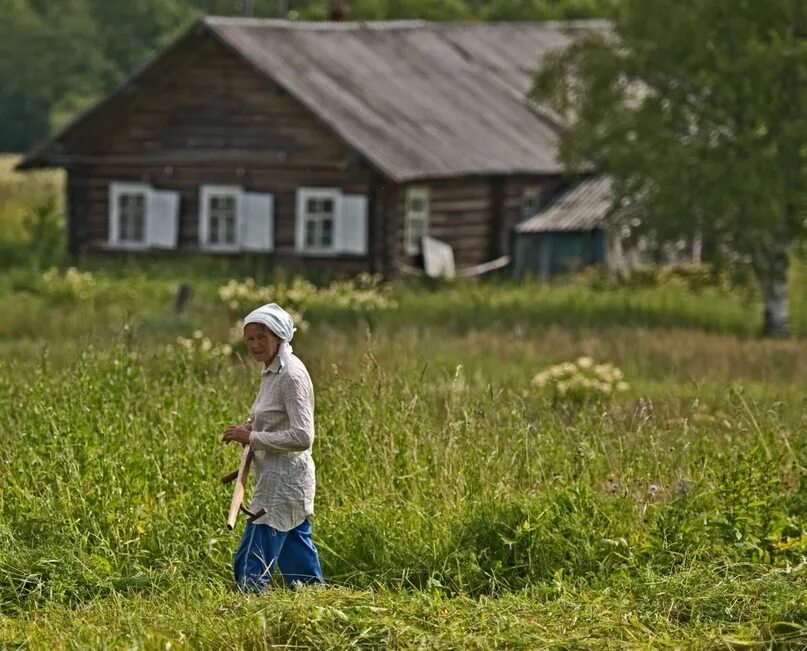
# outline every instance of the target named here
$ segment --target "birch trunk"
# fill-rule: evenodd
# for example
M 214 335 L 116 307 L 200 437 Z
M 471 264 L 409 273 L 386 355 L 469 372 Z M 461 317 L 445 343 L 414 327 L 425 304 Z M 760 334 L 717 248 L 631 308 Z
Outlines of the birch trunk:
M 789 312 L 788 288 L 789 245 L 785 239 L 778 239 L 775 243 L 770 266 L 761 280 L 764 304 L 764 313 L 763 336 L 781 338 L 786 338 L 789 334 L 788 322 Z

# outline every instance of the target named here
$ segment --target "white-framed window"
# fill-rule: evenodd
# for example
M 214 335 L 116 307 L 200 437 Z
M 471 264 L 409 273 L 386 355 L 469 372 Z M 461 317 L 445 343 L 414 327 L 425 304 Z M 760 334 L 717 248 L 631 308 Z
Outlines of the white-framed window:
M 110 187 L 110 223 L 109 244 L 123 247 L 139 248 L 147 246 L 146 233 L 146 224 L 148 204 L 149 186 L 144 184 L 130 183 L 113 183 Z
M 109 187 L 109 221 L 108 244 L 110 248 L 124 249 L 175 248 L 177 244 L 179 209 L 179 193 L 168 190 L 158 190 L 144 183 L 122 182 L 112 182 Z
M 337 223 L 341 215 L 342 194 L 340 190 L 329 188 L 300 188 L 297 194 L 297 250 L 302 252 L 321 253 L 336 253 L 338 250 L 336 238 Z
M 199 199 L 199 243 L 201 249 L 214 252 L 259 251 L 273 251 L 274 233 L 274 202 L 272 194 L 247 192 L 239 186 L 221 185 L 205 185 L 200 188 Z
M 366 255 L 368 248 L 368 196 L 356 194 L 343 194 L 340 188 L 304 187 L 297 190 L 296 199 L 295 248 L 297 253 L 317 255 Z
M 420 186 L 407 187 L 405 200 L 404 246 L 408 255 L 417 255 L 421 250 L 422 238 L 428 234 L 429 214 L 429 188 Z
M 214 250 L 238 250 L 240 243 L 240 217 L 242 188 L 235 186 L 212 186 L 202 186 L 200 194 L 200 243 L 203 248 Z

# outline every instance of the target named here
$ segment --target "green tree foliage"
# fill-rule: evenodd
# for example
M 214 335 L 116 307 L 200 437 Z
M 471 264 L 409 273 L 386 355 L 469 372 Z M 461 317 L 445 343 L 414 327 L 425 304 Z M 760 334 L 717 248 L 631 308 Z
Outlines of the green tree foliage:
M 0 151 L 24 151 L 43 140 L 103 94 L 110 91 L 200 15 L 243 15 L 247 6 L 256 17 L 276 17 L 283 5 L 298 19 L 323 19 L 327 15 L 329 0 L 186 0 L 138 0 L 134 2 L 111 2 L 107 0 L 0 0 L 0 116 Z M 358 20 L 421 18 L 431 20 L 531 20 L 609 15 L 616 0 L 351 0 L 350 18 Z
M 357 19 L 377 19 L 392 20 L 416 18 L 435 21 L 468 20 L 475 16 L 464 0 L 359 0 L 351 3 L 351 17 Z
M 581 19 L 595 17 L 609 17 L 614 15 L 617 9 L 621 4 L 621 0 L 493 0 L 487 2 L 480 3 L 480 14 L 487 20 L 556 20 Z
M 569 127 L 562 139 L 562 158 L 571 169 L 594 168 L 613 175 L 618 192 L 645 209 L 641 220 L 660 242 L 700 231 L 707 242 L 717 243 L 714 254 L 752 268 L 760 283 L 765 299 L 764 333 L 786 336 L 788 314 L 787 291 L 788 257 L 794 242 L 805 237 L 807 165 L 807 7 L 802 0 L 736 1 L 694 0 L 628 0 L 611 33 L 593 33 L 547 61 L 537 79 L 534 95 L 568 120 Z
M 86 98 L 95 98 L 104 87 L 103 80 L 108 70 L 108 63 L 97 48 L 87 46 L 97 41 L 97 25 L 91 17 L 87 3 L 83 0 L 65 0 L 59 4 L 27 2 L 20 0 L 0 0 L 0 15 L 4 16 L 0 24 L 0 150 L 13 150 L 27 147 L 49 135 L 51 124 L 51 112 L 67 105 L 81 106 Z
M 106 0 L 86 0 L 89 9 L 98 27 L 98 37 L 95 45 L 113 64 L 110 78 L 102 80 L 105 87 L 119 82 L 121 76 L 133 71 L 160 47 L 172 38 L 199 13 L 197 9 L 184 0 L 139 0 L 135 2 L 110 2 Z

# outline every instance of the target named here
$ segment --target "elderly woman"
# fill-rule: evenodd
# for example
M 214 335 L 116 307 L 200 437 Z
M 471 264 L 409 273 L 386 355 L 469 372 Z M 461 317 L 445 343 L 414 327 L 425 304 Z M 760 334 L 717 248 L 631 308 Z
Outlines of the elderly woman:
M 313 543 L 309 518 L 312 514 L 315 489 L 315 467 L 311 452 L 314 435 L 314 395 L 310 377 L 302 361 L 292 353 L 291 341 L 295 330 L 292 317 L 276 304 L 267 304 L 253 311 L 245 318 L 244 337 L 251 356 L 263 365 L 260 388 L 250 411 L 250 418 L 243 426 L 231 425 L 221 439 L 227 443 L 234 441 L 252 446 L 255 486 L 249 508 L 254 514 L 265 508 L 265 514 L 247 526 L 234 560 L 234 573 L 239 589 L 246 592 L 263 592 L 275 567 L 279 568 L 287 585 L 323 583 L 317 550 Z

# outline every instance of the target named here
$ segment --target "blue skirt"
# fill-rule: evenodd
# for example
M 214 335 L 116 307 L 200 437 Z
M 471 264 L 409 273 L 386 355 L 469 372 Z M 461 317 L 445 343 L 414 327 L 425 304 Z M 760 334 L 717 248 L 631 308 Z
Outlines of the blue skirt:
M 247 523 L 240 545 L 234 559 L 234 573 L 237 586 L 243 592 L 262 593 L 269 582 L 274 569 L 278 567 L 287 586 L 294 586 L 300 584 L 323 584 L 323 579 L 317 550 L 312 541 L 311 522 L 307 519 L 301 524 L 290 531 L 279 531 L 268 525 Z

